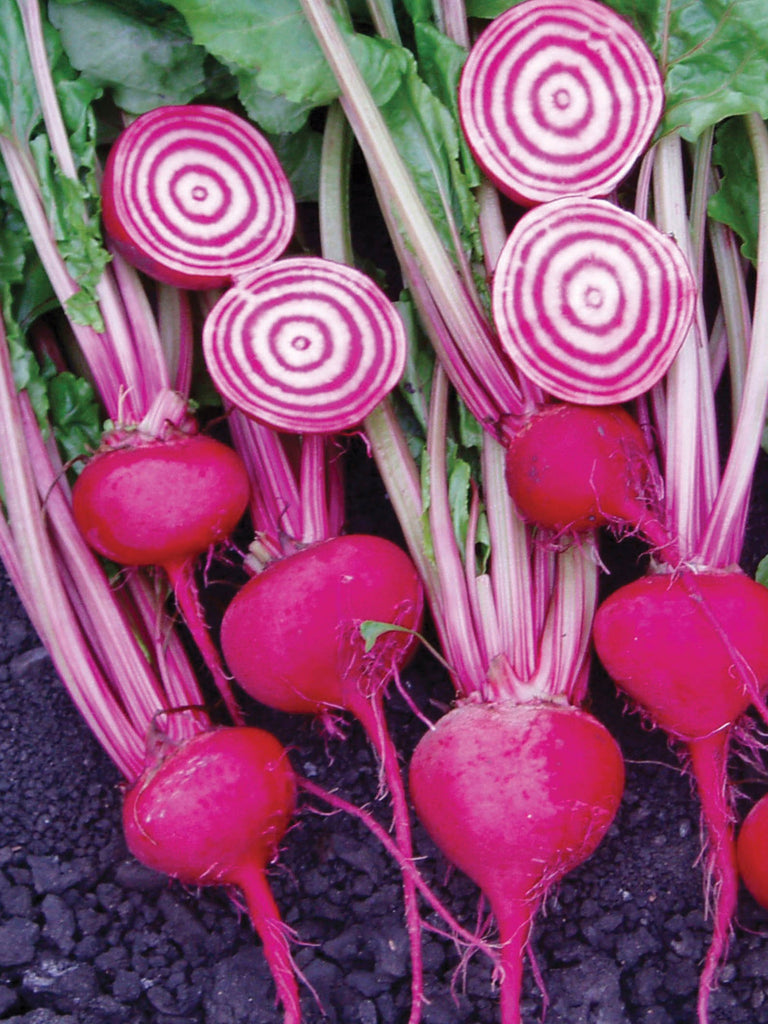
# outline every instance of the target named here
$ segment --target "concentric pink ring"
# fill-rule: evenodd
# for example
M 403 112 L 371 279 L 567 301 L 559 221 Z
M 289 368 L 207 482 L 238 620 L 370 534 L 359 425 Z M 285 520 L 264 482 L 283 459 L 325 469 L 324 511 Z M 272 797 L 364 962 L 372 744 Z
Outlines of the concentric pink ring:
M 525 0 L 493 19 L 472 48 L 461 75 L 458 106 L 465 137 L 479 165 L 499 189 L 523 205 L 533 205 L 571 194 L 604 197 L 625 178 L 649 142 L 663 111 L 663 81 L 651 51 L 631 25 L 609 8 L 593 0 Z
M 277 429 L 293 432 L 331 433 L 357 426 L 399 381 L 405 368 L 407 344 L 404 326 L 395 306 L 370 278 L 353 268 L 317 257 L 284 259 L 239 280 L 227 290 L 207 317 L 203 332 L 203 350 L 209 373 L 221 394 L 246 414 Z
M 521 371 L 551 395 L 569 401 L 598 405 L 624 402 L 648 390 L 665 374 L 691 326 L 698 291 L 691 271 L 678 245 L 648 222 L 604 200 L 570 196 L 532 209 L 519 220 L 503 248 L 495 270 L 492 291 L 493 315 L 502 345 Z
M 127 259 L 157 278 L 182 287 L 218 287 L 276 259 L 284 251 L 294 232 L 295 204 L 290 185 L 269 143 L 249 122 L 221 108 L 199 105 L 161 107 L 139 117 L 121 133 L 109 153 L 102 188 L 104 227 Z

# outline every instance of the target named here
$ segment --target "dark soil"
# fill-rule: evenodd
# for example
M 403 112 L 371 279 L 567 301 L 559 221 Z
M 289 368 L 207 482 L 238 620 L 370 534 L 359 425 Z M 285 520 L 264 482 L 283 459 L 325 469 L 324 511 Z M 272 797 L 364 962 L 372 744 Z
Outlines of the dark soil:
M 189 891 L 141 867 L 126 851 L 120 828 L 120 779 L 74 711 L 5 576 L 0 588 L 0 1020 L 38 1024 L 275 1024 L 280 1021 L 269 974 L 247 920 L 222 890 Z M 593 858 L 553 891 L 535 929 L 534 952 L 549 997 L 547 1024 L 681 1024 L 695 1021 L 697 974 L 710 935 L 703 909 L 698 810 L 688 781 L 662 735 L 644 729 L 637 715 L 626 713 L 609 683 L 596 671 L 592 709 L 615 733 L 627 758 L 627 791 L 615 825 Z M 357 821 L 344 815 L 324 816 L 305 803 L 271 876 L 278 903 L 296 934 L 296 959 L 304 975 L 305 1024 L 405 1024 L 409 994 L 409 964 L 397 869 Z M 257 720 L 289 744 L 296 770 L 387 819 L 386 801 L 377 801 L 377 767 L 359 728 L 350 723 L 345 741 L 323 735 L 316 722 L 254 710 Z M 712 1000 L 712 1024 L 768 1023 L 768 916 L 743 892 L 731 952 Z M 490 1024 L 499 1018 L 488 965 L 479 955 L 463 970 L 452 943 L 429 933 L 424 944 L 427 984 L 424 1024 Z M 449 872 L 417 825 L 415 836 L 423 870 L 438 892 L 470 927 L 477 914 L 477 893 L 465 879 Z M 374 472 L 361 461 L 352 480 L 352 529 L 392 528 Z M 409 669 L 406 682 L 417 705 L 434 718 L 451 698 L 443 672 L 424 654 Z M 399 695 L 389 705 L 389 722 L 405 760 L 424 729 Z M 745 563 L 750 570 L 768 547 L 768 514 L 756 506 Z M 633 570 L 638 552 L 628 542 L 607 552 L 614 583 Z M 543 1000 L 531 970 L 527 970 L 523 1011 L 527 1023 L 541 1020 Z

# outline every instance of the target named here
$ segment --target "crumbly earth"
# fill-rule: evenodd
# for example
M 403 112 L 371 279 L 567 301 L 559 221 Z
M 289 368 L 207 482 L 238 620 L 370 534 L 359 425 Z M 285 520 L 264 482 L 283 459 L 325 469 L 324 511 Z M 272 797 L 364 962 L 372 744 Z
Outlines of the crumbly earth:
M 72 707 L 6 578 L 0 579 L 0 1020 L 30 1024 L 279 1024 L 268 971 L 246 919 L 223 890 L 189 891 L 139 866 L 126 851 L 120 828 L 120 779 Z M 597 853 L 553 892 L 535 930 L 533 952 L 547 990 L 547 1024 L 680 1024 L 695 1021 L 697 971 L 709 937 L 703 901 L 697 807 L 688 781 L 663 736 L 645 729 L 636 714 L 628 713 L 597 670 L 593 687 L 593 710 L 614 731 L 627 759 L 627 789 L 617 820 Z M 303 974 L 304 1024 L 405 1024 L 409 996 L 408 950 L 402 917 L 398 870 L 357 820 L 305 802 L 271 875 L 278 903 L 296 934 L 296 960 Z M 324 735 L 317 723 L 253 709 L 255 719 L 288 743 L 296 770 L 388 820 L 386 801 L 377 799 L 377 767 L 359 727 L 349 724 L 346 741 Z M 743 892 L 731 952 L 712 1000 L 712 1024 L 768 1023 L 768 916 Z M 450 941 L 432 932 L 424 943 L 427 984 L 423 1024 L 491 1024 L 499 1018 L 488 962 L 477 954 L 466 966 Z M 465 879 L 449 872 L 417 824 L 414 835 L 423 873 L 463 921 L 472 927 L 478 913 L 477 893 Z M 374 472 L 362 459 L 351 482 L 351 529 L 391 527 Z M 451 699 L 447 680 L 428 655 L 420 655 L 405 675 L 410 695 L 425 713 L 435 718 Z M 397 694 L 389 705 L 389 722 L 404 759 L 424 729 Z M 744 565 L 751 570 L 768 547 L 768 502 L 756 500 Z M 633 570 L 638 551 L 629 540 L 607 553 L 611 586 Z M 541 1021 L 543 1000 L 532 969 L 527 971 L 523 1006 L 525 1021 Z M 744 792 L 755 794 L 768 786 L 750 766 L 741 769 Z M 765 490 L 763 469 L 755 493 Z

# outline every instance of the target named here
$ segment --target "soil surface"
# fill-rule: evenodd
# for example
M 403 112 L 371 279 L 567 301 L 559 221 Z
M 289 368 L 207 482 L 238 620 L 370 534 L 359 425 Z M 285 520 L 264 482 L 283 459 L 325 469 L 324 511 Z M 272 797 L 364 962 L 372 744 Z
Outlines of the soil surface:
M 125 849 L 120 826 L 121 780 L 72 707 L 5 576 L 0 580 L 0 1020 L 31 1024 L 277 1024 L 281 1019 L 258 940 L 228 894 L 221 890 L 190 891 L 140 866 Z M 627 789 L 617 820 L 597 853 L 552 893 L 534 931 L 533 951 L 548 997 L 547 1024 L 682 1024 L 695 1021 L 697 974 L 710 935 L 704 912 L 698 809 L 688 780 L 662 734 L 645 729 L 596 669 L 592 709 L 614 732 L 627 759 Z M 270 875 L 278 903 L 296 934 L 295 956 L 304 978 L 304 1024 L 406 1024 L 409 995 L 409 966 L 398 870 L 358 821 L 346 815 L 327 816 L 306 801 Z M 255 719 L 288 743 L 296 770 L 388 821 L 387 802 L 377 798 L 377 765 L 358 726 L 349 723 L 344 741 L 324 735 L 316 722 L 254 710 Z M 743 892 L 730 955 L 711 1003 L 711 1024 L 768 1023 L 768 916 Z M 427 995 L 423 1024 L 492 1024 L 499 1015 L 488 962 L 478 954 L 465 965 L 451 942 L 434 933 L 424 937 Z M 415 839 L 425 877 L 471 928 L 478 912 L 478 894 L 466 879 L 451 872 L 416 824 Z M 374 472 L 362 459 L 351 479 L 351 529 L 394 530 Z M 427 655 L 420 655 L 406 675 L 410 696 L 426 714 L 435 719 L 452 697 L 445 675 Z M 388 721 L 405 760 L 424 729 L 401 696 L 392 696 Z M 768 548 L 768 502 L 757 502 L 751 525 L 744 566 L 751 571 Z M 637 550 L 627 541 L 607 549 L 610 587 L 635 570 Z M 541 1021 L 544 999 L 528 964 L 523 1009 L 525 1022 Z M 739 769 L 745 792 L 760 792 L 753 767 Z M 755 493 L 766 492 L 764 466 Z

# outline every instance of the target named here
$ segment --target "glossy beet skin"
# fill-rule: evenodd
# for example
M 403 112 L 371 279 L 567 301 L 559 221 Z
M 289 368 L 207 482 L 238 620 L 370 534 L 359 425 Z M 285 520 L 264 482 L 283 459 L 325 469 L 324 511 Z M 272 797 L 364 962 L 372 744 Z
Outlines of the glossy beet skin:
M 648 518 L 646 499 L 649 487 L 649 449 L 641 428 L 622 406 L 593 407 L 563 403 L 545 406 L 529 417 L 521 427 L 505 431 L 507 487 L 516 507 L 526 521 L 557 533 L 585 531 L 611 523 L 635 524 Z
M 740 877 L 753 898 L 763 907 L 768 909 L 768 797 L 764 796 L 754 804 L 741 825 L 737 840 L 737 860 Z
M 416 643 L 411 633 L 386 632 L 367 654 L 358 628 L 365 619 L 396 624 L 418 632 L 422 622 L 423 592 L 415 567 L 404 551 L 389 541 L 370 535 L 345 535 L 318 543 L 273 563 L 247 583 L 230 604 L 222 621 L 221 642 L 224 658 L 238 683 L 252 696 L 266 705 L 288 712 L 319 714 L 330 709 L 348 709 L 369 719 L 362 709 L 366 700 L 410 654 Z
M 249 498 L 249 482 L 242 460 L 231 448 L 207 436 L 195 435 L 108 448 L 97 454 L 86 466 L 74 485 L 73 504 L 75 519 L 88 544 L 101 554 L 123 565 L 161 565 L 178 564 L 201 554 L 214 544 L 227 538 L 242 517 Z
M 502 941 L 501 1024 L 518 1024 L 523 955 L 528 942 L 532 921 L 547 888 L 593 854 L 614 819 L 624 790 L 624 765 L 618 745 L 604 726 L 583 710 L 562 704 L 539 703 L 517 704 L 510 701 L 494 704 L 464 703 L 444 716 L 418 743 L 410 765 L 410 790 L 416 812 L 440 851 L 482 889 L 492 908 Z
M 737 569 L 649 575 L 620 588 L 603 603 L 596 613 L 593 634 L 597 654 L 616 683 L 656 724 L 681 743 L 697 788 L 707 846 L 705 891 L 711 895 L 712 939 L 700 974 L 698 1004 L 698 1024 L 708 1024 L 709 998 L 726 952 L 738 895 L 738 871 L 732 790 L 727 772 L 733 726 L 753 702 L 760 702 L 768 684 L 768 590 Z
M 733 724 L 768 685 L 768 590 L 741 572 L 725 571 L 650 575 L 619 588 L 597 610 L 593 635 L 598 656 L 615 683 L 665 731 L 682 740 L 702 739 Z
M 296 798 L 296 780 L 285 750 L 271 734 L 253 727 L 219 728 L 193 738 L 151 768 L 126 792 L 123 812 L 124 830 L 130 851 L 144 864 L 188 884 L 237 884 L 241 875 L 256 865 L 263 869 L 274 857 L 294 813 Z
M 268 883 L 266 870 L 290 824 L 296 805 L 297 781 L 284 748 L 269 732 L 253 727 L 215 728 L 184 743 L 148 769 L 125 793 L 122 824 L 129 849 L 139 861 L 188 885 L 236 885 L 245 899 L 251 921 L 260 938 L 284 1012 L 283 1024 L 302 1024 L 297 980 L 286 931 Z
M 348 711 L 362 725 L 378 757 L 382 780 L 386 782 L 392 806 L 394 832 L 401 856 L 410 863 L 413 859 L 410 819 L 397 752 L 388 730 L 383 704 L 388 684 L 416 647 L 414 633 L 389 630 L 377 638 L 368 652 L 359 626 L 367 620 L 397 625 L 412 632 L 421 629 L 424 599 L 422 586 L 414 565 L 402 549 L 385 539 L 368 535 L 344 535 L 318 542 L 269 565 L 242 588 L 224 614 L 220 637 L 224 658 L 239 685 L 255 699 L 281 711 L 326 716 Z M 403 882 L 406 921 L 411 953 L 411 1010 L 407 1024 L 418 1024 L 423 998 L 422 927 L 414 879 L 404 871 Z

